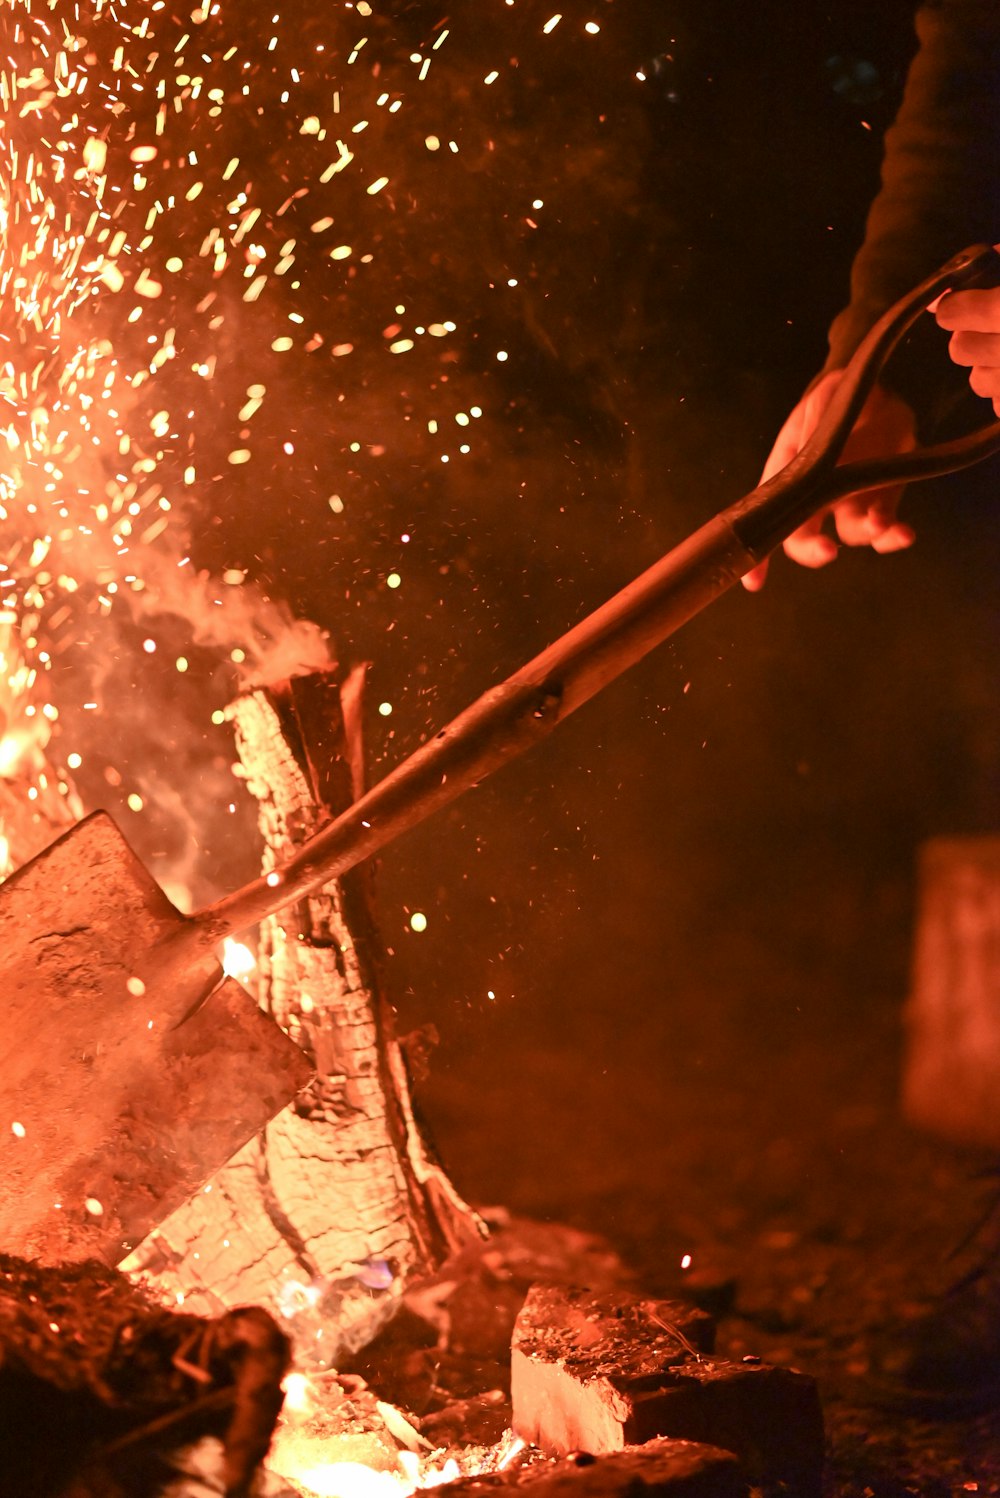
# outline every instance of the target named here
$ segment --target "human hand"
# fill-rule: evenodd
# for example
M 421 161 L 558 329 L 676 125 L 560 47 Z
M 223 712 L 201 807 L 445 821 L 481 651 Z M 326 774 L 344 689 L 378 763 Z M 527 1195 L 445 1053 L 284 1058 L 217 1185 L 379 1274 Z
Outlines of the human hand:
M 896 518 L 903 485 L 847 496 L 824 508 L 783 542 L 784 553 L 801 565 L 818 569 L 836 558 L 839 545 L 823 528 L 830 515 L 841 542 L 850 546 L 868 545 L 883 554 L 909 547 L 914 539 L 914 531 Z M 843 449 L 843 461 L 908 452 L 916 446 L 915 415 L 904 400 L 882 386 L 874 386 Z M 784 468 L 802 449 L 815 430 L 843 376 L 843 370 L 832 370 L 822 377 L 795 406 L 780 431 L 762 472 L 762 483 Z M 742 578 L 743 587 L 752 592 L 763 588 L 769 567 L 767 558 Z M 1000 377 L 1000 368 L 989 372 Z
M 952 332 L 948 353 L 955 364 L 969 368 L 969 383 L 975 394 L 992 401 L 995 413 L 1000 417 L 1000 286 L 991 289 L 950 292 L 940 298 L 933 310 L 939 326 Z

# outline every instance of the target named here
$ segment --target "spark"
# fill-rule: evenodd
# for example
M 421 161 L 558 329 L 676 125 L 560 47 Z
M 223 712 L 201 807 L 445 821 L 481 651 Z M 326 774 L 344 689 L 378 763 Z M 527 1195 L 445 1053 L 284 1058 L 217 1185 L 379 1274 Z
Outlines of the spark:
M 318 7 L 308 44 L 292 18 L 278 13 L 262 38 L 242 37 L 246 16 L 232 0 L 181 7 L 116 0 L 85 6 L 25 0 L 0 65 L 0 614 L 0 777 L 18 777 L 39 811 L 73 795 L 66 771 L 105 778 L 134 814 L 148 817 L 153 794 L 147 775 L 106 759 L 106 694 L 60 667 L 65 654 L 93 632 L 98 652 L 121 621 L 146 620 L 130 641 L 141 681 L 168 672 L 172 692 L 191 691 L 206 661 L 193 622 L 233 606 L 249 622 L 255 580 L 242 569 L 203 581 L 188 523 L 219 519 L 209 495 L 266 493 L 277 462 L 287 493 L 318 472 L 315 445 L 300 423 L 275 431 L 305 359 L 311 388 L 323 390 L 337 416 L 326 485 L 315 491 L 332 537 L 340 537 L 358 466 L 419 435 L 428 465 L 469 455 L 483 409 L 446 382 L 473 319 L 455 307 L 443 272 L 406 286 L 385 272 L 388 218 L 419 211 L 420 195 L 390 140 L 405 130 L 418 80 L 421 126 L 409 126 L 410 161 L 449 192 L 448 173 L 479 160 L 480 140 L 454 109 L 454 65 L 445 23 L 401 58 L 388 57 L 365 25 L 377 6 Z M 375 431 L 349 414 L 375 358 L 410 388 L 425 379 L 423 402 L 407 394 L 407 428 L 396 427 L 388 401 Z M 229 675 L 256 656 L 248 622 L 210 647 Z M 51 735 L 73 733 L 65 771 L 42 784 Z M 469 74 L 501 94 L 508 77 L 504 50 Z M 172 620 L 191 625 L 188 639 L 152 624 L 162 594 Z M 498 284 L 528 284 L 526 265 L 491 269 Z M 0 877 L 10 870 L 10 829 L 0 825 Z M 77 27 L 52 34 L 52 9 L 74 13 Z M 226 716 L 209 701 L 197 713 L 217 727 Z M 73 716 L 61 715 L 56 687 L 71 695 Z M 260 147 L 282 155 L 264 171 Z M 548 36 L 564 17 L 556 12 L 540 29 Z M 402 585 L 398 570 L 386 576 L 387 589 Z M 518 35 L 519 16 L 503 20 Z

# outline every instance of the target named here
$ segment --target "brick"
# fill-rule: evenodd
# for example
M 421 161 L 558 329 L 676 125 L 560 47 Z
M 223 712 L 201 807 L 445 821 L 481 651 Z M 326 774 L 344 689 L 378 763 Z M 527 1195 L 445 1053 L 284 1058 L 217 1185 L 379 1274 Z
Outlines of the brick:
M 815 1382 L 802 1373 L 757 1363 L 731 1363 L 711 1357 L 711 1319 L 683 1305 L 629 1297 L 593 1296 L 586 1292 L 534 1286 L 516 1323 L 512 1349 L 512 1394 L 514 1429 L 526 1440 L 555 1456 L 581 1450 L 602 1456 L 661 1436 L 693 1441 L 735 1452 L 752 1482 L 785 1484 L 796 1494 L 809 1498 L 819 1493 L 823 1454 L 822 1414 Z

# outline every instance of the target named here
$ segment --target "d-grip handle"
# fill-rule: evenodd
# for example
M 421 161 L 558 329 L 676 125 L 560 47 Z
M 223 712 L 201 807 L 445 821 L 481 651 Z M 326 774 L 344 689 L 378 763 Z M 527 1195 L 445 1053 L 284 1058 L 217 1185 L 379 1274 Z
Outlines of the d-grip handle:
M 577 708 L 727 590 L 819 507 L 840 494 L 902 476 L 917 477 L 963 467 L 1000 447 L 1000 422 L 969 438 L 912 454 L 837 467 L 837 460 L 877 374 L 900 337 L 933 298 L 950 287 L 969 286 L 980 275 L 1000 276 L 1000 254 L 979 246 L 960 255 L 885 314 L 856 352 L 822 422 L 802 453 L 779 474 L 699 528 L 627 586 L 502 683 L 490 689 L 338 817 L 301 846 L 285 866 L 227 896 L 190 919 L 185 939 L 203 950 L 311 892 L 374 853 L 543 738 Z
M 888 310 L 866 336 L 851 359 L 827 409 L 808 442 L 787 466 L 723 513 L 746 548 L 759 562 L 823 506 L 853 492 L 949 473 L 971 465 L 1000 449 L 1000 422 L 992 422 L 965 437 L 908 452 L 841 464 L 838 460 L 870 392 L 893 350 L 930 303 L 947 291 L 1000 285 L 1000 255 L 994 247 L 978 245 L 961 252 Z

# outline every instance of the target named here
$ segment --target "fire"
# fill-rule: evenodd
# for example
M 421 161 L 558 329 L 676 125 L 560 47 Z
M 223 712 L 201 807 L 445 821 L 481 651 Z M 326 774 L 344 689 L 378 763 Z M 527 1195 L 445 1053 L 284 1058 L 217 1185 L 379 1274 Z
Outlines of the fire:
M 146 669 L 156 665 L 157 622 L 168 616 L 188 638 L 174 641 L 176 671 L 185 676 L 200 644 L 220 662 L 256 668 L 273 651 L 276 676 L 327 657 L 320 633 L 266 606 L 242 567 L 222 565 L 217 577 L 192 565 L 189 520 L 213 515 L 214 495 L 240 480 L 293 491 L 312 474 L 303 427 L 275 433 L 285 363 L 324 369 L 325 394 L 345 403 L 323 495 L 325 519 L 343 515 L 356 469 L 406 442 L 433 462 L 460 464 L 474 452 L 476 426 L 490 407 L 456 395 L 442 370 L 458 361 L 463 328 L 446 272 L 404 293 L 388 279 L 369 307 L 353 288 L 374 262 L 398 204 L 420 199 L 393 159 L 385 121 L 418 116 L 423 149 L 442 176 L 471 141 L 441 107 L 450 97 L 434 89 L 450 30 L 441 23 L 404 59 L 373 57 L 366 0 L 319 17 L 325 42 L 308 48 L 293 9 L 259 38 L 234 0 L 216 0 L 185 12 L 140 0 L 16 0 L 0 66 L 0 669 L 0 792 L 9 780 L 28 803 L 78 813 L 72 785 L 47 756 L 55 729 L 66 767 L 79 769 L 101 737 L 102 679 L 121 664 L 120 621 L 143 624 Z M 388 1472 L 333 1458 L 328 1442 L 303 1431 L 316 1402 L 315 1386 L 296 1374 L 274 1459 L 277 1469 L 314 1493 L 397 1498 L 463 1475 L 457 1459 L 402 1447 Z M 392 427 L 385 400 L 350 406 L 368 380 L 354 369 L 385 359 L 425 402 L 411 426 Z M 152 798 L 129 784 L 120 764 L 107 763 L 104 778 L 134 815 L 146 815 Z M 225 970 L 245 983 L 256 969 L 250 948 L 228 942 Z M 389 1267 L 375 1257 L 353 1268 L 374 1293 L 388 1291 Z M 267 146 L 287 158 L 267 172 L 255 158 L 257 117 L 267 120 Z M 0 804 L 0 879 L 19 856 Z M 519 1448 L 512 1438 L 478 1468 L 498 1471 Z M 500 95 L 507 66 L 500 55 L 482 81 Z M 363 206 L 350 223 L 343 207 L 353 186 Z M 402 572 L 388 569 L 384 586 L 405 595 Z M 207 722 L 221 726 L 226 683 Z M 433 375 L 410 372 L 433 349 Z M 415 910 L 409 927 L 422 932 L 428 918 Z M 109 738 L 127 760 L 119 724 Z M 564 18 L 557 13 L 541 30 L 547 37 Z M 56 680 L 69 701 L 50 701 Z M 80 670 L 52 672 L 69 658 Z
M 323 1384 L 296 1370 L 285 1378 L 285 1407 L 267 1463 L 270 1470 L 316 1498 L 408 1498 L 420 1490 L 442 1486 L 465 1476 L 501 1471 L 515 1462 L 527 1445 L 510 1431 L 488 1452 L 475 1448 L 458 1456 L 433 1450 L 398 1409 L 379 1400 L 375 1405 L 387 1430 L 402 1448 L 392 1454 L 372 1435 L 364 1460 L 358 1460 L 358 1444 L 365 1436 L 330 1434 L 329 1415 L 342 1395 L 334 1373 Z M 331 1405 L 330 1389 L 337 1390 Z
M 344 403 L 333 443 L 323 449 L 325 514 L 340 517 L 359 466 L 415 444 L 425 462 L 462 463 L 476 452 L 475 430 L 488 405 L 459 398 L 449 372 L 467 335 L 447 271 L 429 271 L 406 295 L 385 269 L 401 203 L 410 215 L 432 199 L 431 181 L 454 182 L 474 144 L 468 121 L 454 121 L 453 30 L 441 20 L 406 53 L 395 51 L 368 2 L 310 9 L 308 27 L 278 6 L 263 33 L 248 27 L 236 0 L 178 8 L 134 0 L 15 0 L 0 76 L 0 539 L 0 623 L 33 675 L 30 697 L 41 699 L 45 675 L 73 652 L 73 670 L 55 673 L 68 747 L 90 760 L 107 757 L 110 738 L 83 718 L 109 656 L 123 657 L 122 639 L 133 620 L 182 619 L 190 639 L 177 641 L 177 670 L 185 673 L 196 643 L 257 675 L 275 649 L 274 676 L 326 661 L 326 643 L 262 597 L 244 568 L 224 565 L 211 577 L 191 565 L 191 529 L 232 486 L 306 494 L 319 468 L 298 415 L 281 414 L 283 386 L 321 389 L 324 411 Z M 33 751 L 7 707 L 22 689 L 0 664 L 0 778 L 26 765 Z M 405 416 L 389 417 L 392 400 L 363 401 L 364 364 L 405 388 Z M 481 82 L 499 96 L 512 75 L 503 31 Z M 570 22 L 559 13 L 540 26 L 541 46 L 560 47 Z M 129 742 L 115 733 L 118 783 L 128 779 Z M 149 811 L 149 796 L 128 801 L 131 811 Z M 481 149 L 495 148 L 483 123 Z
M 227 976 L 247 984 L 256 971 L 257 964 L 253 951 L 243 943 L 228 937 L 223 944 L 223 970 Z
M 359 1463 L 344 1463 L 282 1466 L 273 1468 L 282 1476 L 288 1478 L 318 1498 L 404 1498 L 415 1491 L 415 1487 L 393 1473 L 378 1471 Z
M 22 742 L 16 734 L 7 733 L 0 741 L 0 776 L 9 776 L 15 768 L 22 754 Z

